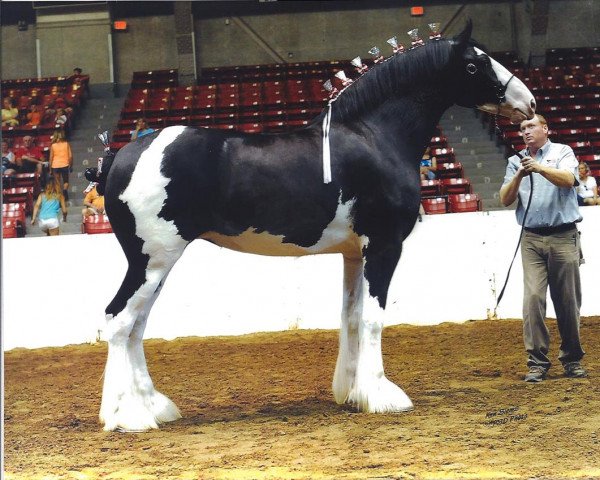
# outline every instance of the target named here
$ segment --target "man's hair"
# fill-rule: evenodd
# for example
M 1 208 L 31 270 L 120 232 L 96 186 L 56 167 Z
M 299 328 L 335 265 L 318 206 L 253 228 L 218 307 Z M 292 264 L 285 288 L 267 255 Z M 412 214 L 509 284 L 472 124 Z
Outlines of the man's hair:
M 546 120 L 545 117 L 540 114 L 535 114 L 535 119 L 536 117 L 539 121 L 540 125 L 548 125 Z M 529 120 L 524 120 L 520 122 L 520 125 L 524 122 Z
M 543 116 L 540 114 L 535 114 L 535 115 L 538 119 L 541 125 L 547 125 L 547 121 L 544 116 Z

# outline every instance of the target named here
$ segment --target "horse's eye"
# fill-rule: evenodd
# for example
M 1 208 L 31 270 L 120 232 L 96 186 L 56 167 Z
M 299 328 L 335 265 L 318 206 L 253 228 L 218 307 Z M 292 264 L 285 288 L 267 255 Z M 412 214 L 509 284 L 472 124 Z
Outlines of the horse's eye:
M 477 66 L 475 65 L 476 64 L 470 63 L 466 65 L 466 70 L 468 73 L 472 75 L 476 73 L 477 71 Z

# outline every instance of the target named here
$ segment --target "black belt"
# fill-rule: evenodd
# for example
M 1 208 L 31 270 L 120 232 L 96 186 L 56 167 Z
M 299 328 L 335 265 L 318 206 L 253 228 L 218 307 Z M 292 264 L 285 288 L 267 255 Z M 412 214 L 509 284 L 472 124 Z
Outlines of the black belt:
M 576 228 L 575 223 L 569 223 L 561 225 L 550 227 L 538 227 L 534 228 L 528 227 L 524 227 L 524 231 L 544 236 L 560 233 L 566 232 Z

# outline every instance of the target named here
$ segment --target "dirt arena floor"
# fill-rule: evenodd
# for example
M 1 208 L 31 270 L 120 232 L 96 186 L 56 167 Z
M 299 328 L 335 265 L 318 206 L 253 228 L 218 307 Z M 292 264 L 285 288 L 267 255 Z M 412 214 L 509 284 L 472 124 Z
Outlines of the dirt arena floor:
M 600 316 L 582 320 L 582 332 L 589 378 L 576 380 L 564 378 L 560 364 L 551 370 L 548 380 L 535 386 L 522 382 L 526 361 L 522 350 L 521 321 L 481 321 L 425 327 L 407 326 L 388 327 L 384 333 L 384 356 L 388 377 L 401 385 L 413 400 L 416 410 L 402 414 L 362 414 L 335 404 L 330 389 L 337 353 L 337 331 L 299 331 L 220 338 L 187 338 L 174 341 L 147 340 L 146 352 L 151 374 L 158 389 L 170 396 L 179 406 L 184 418 L 155 431 L 137 434 L 104 433 L 97 419 L 106 351 L 106 343 L 32 350 L 19 349 L 5 353 L 5 479 L 460 479 L 600 479 Z M 558 346 L 555 321 L 549 321 L 554 342 L 550 353 L 556 359 Z

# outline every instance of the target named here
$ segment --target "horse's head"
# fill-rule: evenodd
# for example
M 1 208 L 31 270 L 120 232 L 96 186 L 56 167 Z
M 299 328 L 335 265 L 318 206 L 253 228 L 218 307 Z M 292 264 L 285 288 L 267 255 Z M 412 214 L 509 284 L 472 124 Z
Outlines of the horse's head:
M 532 118 L 535 112 L 536 105 L 533 95 L 524 84 L 504 67 L 475 45 L 471 39 L 472 25 L 470 19 L 464 30 L 451 41 L 454 49 L 460 60 L 458 68 L 457 83 L 460 93 L 456 104 L 467 107 L 476 107 L 482 111 L 507 117 L 514 123 L 518 123 L 523 120 Z

